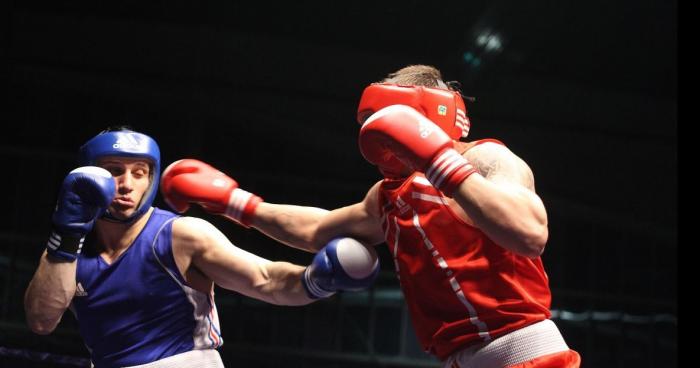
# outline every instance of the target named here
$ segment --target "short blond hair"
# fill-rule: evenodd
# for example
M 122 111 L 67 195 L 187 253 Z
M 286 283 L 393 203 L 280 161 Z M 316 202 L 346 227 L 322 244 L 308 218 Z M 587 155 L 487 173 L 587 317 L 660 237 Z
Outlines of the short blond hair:
M 435 67 L 427 65 L 410 65 L 388 75 L 382 82 L 385 83 L 391 83 L 401 85 L 410 85 L 430 87 L 439 87 L 441 82 L 443 83 L 441 72 Z

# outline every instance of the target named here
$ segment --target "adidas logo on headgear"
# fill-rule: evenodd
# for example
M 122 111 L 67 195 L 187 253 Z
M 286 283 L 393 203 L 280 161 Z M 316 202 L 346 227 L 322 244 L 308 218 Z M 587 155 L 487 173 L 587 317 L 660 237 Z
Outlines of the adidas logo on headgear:
M 131 134 L 128 134 L 123 137 L 120 137 L 117 141 L 117 142 L 113 144 L 113 148 L 118 149 L 138 149 L 141 144 L 138 140 L 135 135 Z

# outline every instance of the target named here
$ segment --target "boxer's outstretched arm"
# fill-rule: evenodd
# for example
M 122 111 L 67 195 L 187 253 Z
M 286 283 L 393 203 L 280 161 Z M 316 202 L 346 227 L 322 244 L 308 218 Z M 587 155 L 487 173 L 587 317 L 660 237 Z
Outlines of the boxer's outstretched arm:
M 330 211 L 319 208 L 277 204 L 263 202 L 258 205 L 252 222 L 252 226 L 266 235 L 289 246 L 315 253 L 332 239 L 339 236 L 345 236 L 352 237 L 368 245 L 375 245 L 381 243 L 384 239 L 377 198 L 379 182 L 369 190 L 362 202 Z
M 324 249 L 323 259 L 316 259 L 308 268 L 286 262 L 273 262 L 236 247 L 216 228 L 205 220 L 189 217 L 176 219 L 172 226 L 173 240 L 173 253 L 179 270 L 186 279 L 189 271 L 193 269 L 220 286 L 269 303 L 281 305 L 302 305 L 310 303 L 318 298 L 327 297 L 339 290 L 351 290 L 370 286 L 378 269 L 375 252 L 368 253 L 363 245 L 351 239 L 340 242 L 330 242 Z M 337 253 L 343 253 L 344 257 L 338 257 Z
M 332 239 L 339 236 L 353 237 L 365 244 L 377 244 L 383 240 L 377 200 L 377 185 L 371 189 L 362 202 L 332 211 L 311 207 L 267 203 L 260 197 L 238 187 L 237 181 L 207 163 L 194 159 L 183 159 L 173 163 L 164 170 L 161 182 L 161 191 L 167 203 L 175 210 L 181 213 L 186 211 L 192 203 L 196 203 L 210 213 L 221 215 L 246 227 L 252 226 L 268 236 L 293 247 L 314 252 L 320 249 Z
M 183 217 L 174 221 L 172 229 L 173 239 L 173 253 L 178 267 L 185 278 L 190 269 L 195 269 L 221 287 L 270 303 L 284 305 L 301 305 L 309 303 L 313 300 L 308 298 L 300 281 L 304 268 L 287 262 L 273 262 L 234 246 L 218 229 L 208 222 L 199 218 Z

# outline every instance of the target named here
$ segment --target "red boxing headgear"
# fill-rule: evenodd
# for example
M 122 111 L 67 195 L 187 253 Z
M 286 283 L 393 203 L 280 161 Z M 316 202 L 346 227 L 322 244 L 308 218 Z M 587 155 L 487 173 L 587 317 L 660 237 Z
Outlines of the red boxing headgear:
M 460 92 L 444 89 L 419 86 L 402 86 L 394 84 L 380 83 L 375 83 L 365 88 L 360 101 L 357 114 L 357 120 L 361 125 L 371 115 L 385 107 L 392 105 L 407 105 L 417 110 L 437 125 L 454 140 L 465 137 L 469 134 L 470 124 L 469 119 L 466 115 L 466 108 Z

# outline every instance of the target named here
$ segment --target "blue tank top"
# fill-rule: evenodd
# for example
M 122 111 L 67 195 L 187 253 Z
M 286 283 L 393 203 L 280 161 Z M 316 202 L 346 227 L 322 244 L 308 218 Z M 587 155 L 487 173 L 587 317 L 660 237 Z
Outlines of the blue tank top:
M 97 254 L 80 254 L 77 265 L 77 290 L 70 307 L 78 321 L 80 332 L 90 353 L 95 367 L 117 367 L 144 364 L 195 349 L 213 349 L 222 345 L 218 318 L 212 294 L 202 293 L 188 286 L 177 268 L 172 251 L 172 222 L 178 216 L 170 212 L 155 208 L 146 225 L 128 249 L 113 264 L 108 264 Z

